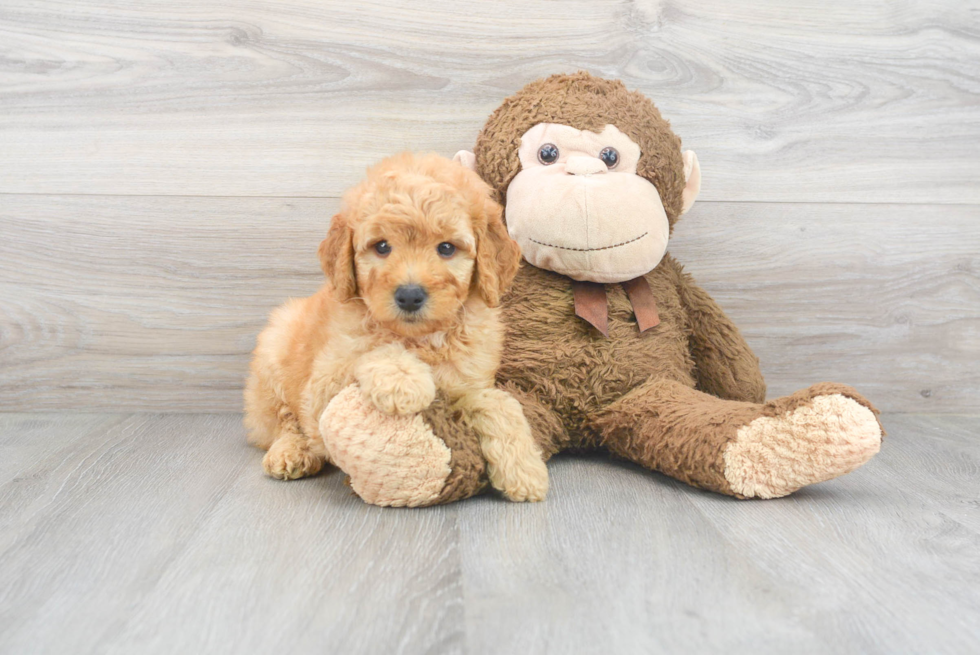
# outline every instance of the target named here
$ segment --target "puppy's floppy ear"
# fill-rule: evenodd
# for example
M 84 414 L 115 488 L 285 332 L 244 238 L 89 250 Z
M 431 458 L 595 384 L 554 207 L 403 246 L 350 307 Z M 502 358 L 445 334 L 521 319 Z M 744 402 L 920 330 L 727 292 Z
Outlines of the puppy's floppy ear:
M 502 219 L 502 206 L 488 198 L 484 204 L 486 219 L 485 227 L 477 233 L 476 260 L 476 286 L 488 306 L 495 307 L 499 305 L 502 296 L 509 288 L 520 265 L 521 255 L 519 246 L 509 235 Z
M 346 215 L 342 212 L 337 214 L 332 218 L 326 238 L 321 242 L 318 251 L 322 269 L 333 285 L 338 300 L 345 303 L 357 294 L 357 285 L 354 262 L 353 233 Z

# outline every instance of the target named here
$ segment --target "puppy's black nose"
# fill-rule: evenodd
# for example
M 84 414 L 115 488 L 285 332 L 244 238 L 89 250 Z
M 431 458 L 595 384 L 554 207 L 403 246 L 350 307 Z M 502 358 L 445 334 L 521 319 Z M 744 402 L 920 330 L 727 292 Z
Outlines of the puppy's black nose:
M 397 305 L 401 310 L 408 312 L 415 312 L 422 308 L 427 298 L 427 293 L 425 289 L 419 285 L 413 284 L 400 286 L 395 290 L 394 298 Z

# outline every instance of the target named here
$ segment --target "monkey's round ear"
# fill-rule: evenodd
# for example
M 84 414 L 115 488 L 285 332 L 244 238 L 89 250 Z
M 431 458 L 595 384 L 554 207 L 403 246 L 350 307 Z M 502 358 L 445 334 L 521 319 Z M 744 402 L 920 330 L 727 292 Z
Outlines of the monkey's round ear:
M 460 150 L 454 155 L 453 160 L 472 171 L 476 172 L 476 158 L 474 153 L 466 150 Z
M 354 264 L 353 231 L 350 226 L 348 218 L 342 213 L 338 213 L 332 218 L 326 238 L 321 242 L 318 251 L 322 269 L 333 285 L 337 300 L 344 302 L 354 297 L 357 292 L 357 285 Z
M 700 189 L 701 183 L 701 176 L 699 164 L 696 154 L 689 150 L 682 153 L 684 168 L 684 172 L 686 184 L 682 193 L 682 205 L 681 214 L 686 213 L 694 203 Z

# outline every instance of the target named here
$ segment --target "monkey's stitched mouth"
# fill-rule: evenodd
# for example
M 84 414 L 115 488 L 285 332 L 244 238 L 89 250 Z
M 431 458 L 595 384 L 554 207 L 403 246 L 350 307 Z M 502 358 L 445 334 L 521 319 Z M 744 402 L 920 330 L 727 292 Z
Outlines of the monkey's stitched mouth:
M 531 238 L 529 240 L 539 245 L 559 249 L 580 252 L 589 252 L 607 250 L 617 248 L 637 241 L 643 238 L 649 234 L 649 232 L 644 232 L 644 233 L 632 239 L 616 244 L 595 248 L 576 248 L 568 247 L 545 243 Z

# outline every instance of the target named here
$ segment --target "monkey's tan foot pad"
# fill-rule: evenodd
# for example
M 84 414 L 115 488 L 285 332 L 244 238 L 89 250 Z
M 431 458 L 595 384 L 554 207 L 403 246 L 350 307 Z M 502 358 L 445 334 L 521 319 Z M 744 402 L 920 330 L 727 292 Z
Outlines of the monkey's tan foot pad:
M 734 493 L 745 498 L 773 498 L 787 495 L 807 485 L 832 479 L 855 470 L 879 452 L 884 433 L 872 407 L 857 394 L 840 385 L 844 392 L 809 396 L 800 404 L 777 415 L 764 415 L 753 420 L 739 429 L 736 437 L 727 447 L 724 453 L 725 475 Z M 767 408 L 786 403 L 791 397 L 767 403 Z M 793 395 L 802 399 L 820 387 Z
M 364 396 L 356 384 L 347 387 L 331 400 L 320 419 L 319 428 L 331 461 L 349 476 L 351 489 L 367 503 L 381 506 L 414 507 L 432 504 L 442 491 L 451 472 L 451 451 L 433 432 L 420 415 L 389 415 L 378 410 Z

